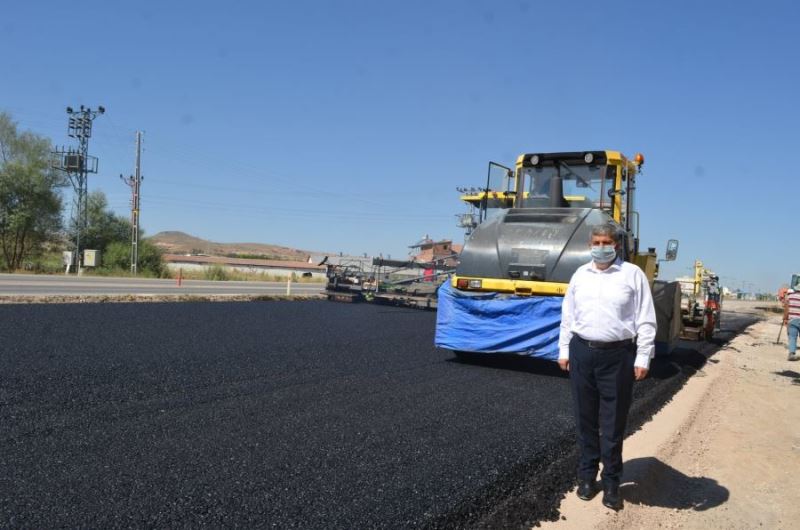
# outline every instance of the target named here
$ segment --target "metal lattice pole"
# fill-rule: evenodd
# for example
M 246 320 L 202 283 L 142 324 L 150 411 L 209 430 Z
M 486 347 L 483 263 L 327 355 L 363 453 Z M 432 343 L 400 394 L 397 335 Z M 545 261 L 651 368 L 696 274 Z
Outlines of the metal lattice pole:
M 95 110 L 82 106 L 77 111 L 67 106 L 68 122 L 68 136 L 79 140 L 77 149 L 71 148 L 67 149 L 63 147 L 53 152 L 54 159 L 53 167 L 67 174 L 73 187 L 75 207 L 73 222 L 75 229 L 75 249 L 73 259 L 76 266 L 76 272 L 80 273 L 81 265 L 81 236 L 88 226 L 88 174 L 97 172 L 97 158 L 88 155 L 88 146 L 92 131 L 93 120 L 99 115 L 105 113 L 105 109 L 102 105 Z

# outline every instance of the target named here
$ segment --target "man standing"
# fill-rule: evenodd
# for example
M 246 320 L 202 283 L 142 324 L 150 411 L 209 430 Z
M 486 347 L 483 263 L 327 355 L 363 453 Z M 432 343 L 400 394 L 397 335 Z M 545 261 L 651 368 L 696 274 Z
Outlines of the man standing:
M 795 361 L 799 359 L 796 355 L 797 339 L 800 332 L 800 284 L 793 286 L 793 290 L 789 290 L 784 297 L 784 302 L 783 323 L 787 328 L 789 361 Z
M 632 394 L 633 381 L 645 379 L 653 353 L 656 330 L 656 319 L 652 296 L 647 277 L 639 267 L 619 258 L 621 232 L 614 224 L 594 226 L 591 233 L 591 262 L 580 267 L 571 278 L 563 303 L 559 347 L 559 366 L 570 374 L 578 435 L 579 457 L 577 496 L 588 501 L 598 492 L 596 479 L 599 463 L 602 459 L 603 505 L 616 510 L 623 506 L 619 488 L 622 471 L 622 446 Z

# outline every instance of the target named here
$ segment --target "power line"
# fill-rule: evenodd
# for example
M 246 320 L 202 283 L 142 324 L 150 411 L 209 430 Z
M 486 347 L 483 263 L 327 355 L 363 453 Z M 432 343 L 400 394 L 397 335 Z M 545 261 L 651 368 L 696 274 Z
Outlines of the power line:
M 362 193 L 346 191 L 324 190 L 302 183 L 309 180 L 305 177 L 279 175 L 270 171 L 236 160 L 229 160 L 228 164 L 233 166 L 235 172 L 242 176 L 249 177 L 265 177 L 275 179 L 290 185 L 293 191 L 300 190 L 305 197 L 316 197 L 329 199 L 333 197 L 337 198 L 338 202 L 353 202 L 388 209 L 396 207 L 372 199 L 373 193 Z M 193 146 L 181 145 L 173 145 L 169 150 L 161 151 L 168 159 L 196 163 L 202 160 L 210 161 L 207 151 Z M 251 194 L 255 193 L 267 195 L 274 195 L 277 191 L 242 187 L 238 188 L 200 184 L 191 182 L 159 179 L 159 183 L 172 184 L 184 187 L 191 187 L 232 192 L 238 192 Z M 110 143 L 118 145 L 122 143 L 128 144 L 127 134 L 123 134 L 114 119 L 110 117 L 108 122 L 112 129 L 111 133 L 104 135 L 99 145 L 106 145 Z M 44 117 L 48 115 L 27 110 L 21 111 L 11 107 L 11 111 L 24 115 L 35 115 Z M 404 193 L 402 191 L 393 191 L 394 196 Z M 29 119 L 28 122 L 36 122 Z M 411 192 L 416 196 L 416 192 Z
M 451 214 L 424 214 L 408 213 L 401 211 L 384 211 L 378 212 L 364 211 L 315 210 L 304 211 L 293 208 L 285 208 L 274 206 L 265 207 L 248 204 L 237 204 L 206 201 L 154 195 L 149 195 L 149 201 L 164 204 L 176 204 L 231 211 L 249 210 L 266 213 L 277 212 L 284 212 L 291 213 L 293 217 L 308 217 L 318 219 L 322 216 L 348 217 L 366 219 L 407 219 L 411 218 L 426 219 L 451 219 Z
M 290 185 L 292 190 L 298 191 L 306 196 L 316 194 L 328 198 L 336 197 L 340 200 L 350 200 L 383 208 L 389 208 L 393 206 L 368 198 L 360 197 L 357 193 L 337 191 L 329 188 L 322 190 L 317 187 L 304 183 L 310 180 L 307 176 L 290 176 L 280 175 L 243 162 L 237 159 L 227 160 L 227 164 L 235 169 L 239 168 L 237 173 L 249 176 L 264 177 L 277 180 Z M 196 164 L 200 161 L 205 160 L 208 166 L 216 165 L 208 156 L 208 151 L 192 146 L 173 146 L 166 152 L 168 157 Z M 178 183 L 182 185 L 193 185 L 197 187 L 203 187 L 207 185 L 197 184 Z

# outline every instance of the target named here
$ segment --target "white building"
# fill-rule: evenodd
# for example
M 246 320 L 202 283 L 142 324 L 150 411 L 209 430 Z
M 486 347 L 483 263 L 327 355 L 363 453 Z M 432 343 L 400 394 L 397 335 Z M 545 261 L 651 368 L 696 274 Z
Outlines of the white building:
M 163 259 L 168 268 L 173 271 L 181 269 L 185 271 L 204 271 L 214 266 L 221 267 L 226 270 L 247 273 L 265 273 L 274 276 L 289 277 L 294 273 L 296 277 L 325 278 L 325 267 L 312 263 L 300 261 L 292 261 L 234 258 L 215 256 L 164 254 Z

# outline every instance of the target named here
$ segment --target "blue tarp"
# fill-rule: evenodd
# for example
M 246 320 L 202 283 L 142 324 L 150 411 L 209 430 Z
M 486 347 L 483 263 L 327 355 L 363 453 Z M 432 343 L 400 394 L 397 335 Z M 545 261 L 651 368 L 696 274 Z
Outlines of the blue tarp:
M 436 346 L 458 351 L 494 353 L 517 353 L 555 361 L 558 357 L 558 345 L 563 297 L 549 296 L 524 297 L 494 293 L 468 294 L 453 288 L 448 279 L 438 290 L 437 322 L 435 340 Z

